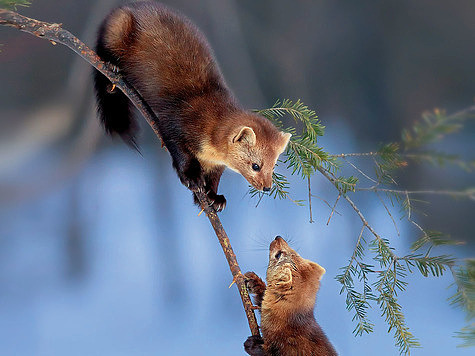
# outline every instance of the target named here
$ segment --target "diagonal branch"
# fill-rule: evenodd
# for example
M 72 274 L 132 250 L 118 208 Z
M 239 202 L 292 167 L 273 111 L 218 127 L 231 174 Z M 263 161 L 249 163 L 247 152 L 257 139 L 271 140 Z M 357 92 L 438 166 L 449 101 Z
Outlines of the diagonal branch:
M 43 22 L 23 16 L 15 12 L 3 9 L 0 9 L 0 25 L 13 27 L 41 38 L 49 40 L 54 45 L 57 43 L 63 44 L 75 52 L 104 75 L 124 93 L 142 114 L 159 139 L 160 135 L 158 129 L 158 119 L 153 111 L 140 95 L 120 74 L 116 73 L 112 70 L 111 66 L 104 62 L 90 49 L 76 37 L 66 30 L 62 29 L 61 24 L 54 24 Z M 196 194 L 211 224 L 214 229 L 228 262 L 234 281 L 238 288 L 246 314 L 252 335 L 259 335 L 259 328 L 245 284 L 243 276 L 227 235 L 214 208 L 204 192 L 198 192 Z

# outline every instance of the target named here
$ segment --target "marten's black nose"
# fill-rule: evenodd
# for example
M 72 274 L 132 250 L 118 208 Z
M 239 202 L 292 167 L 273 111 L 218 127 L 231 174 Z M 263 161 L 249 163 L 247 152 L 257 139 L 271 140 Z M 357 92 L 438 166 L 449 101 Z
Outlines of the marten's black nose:
M 265 192 L 267 192 L 271 190 L 271 188 L 269 187 L 264 187 L 263 190 Z
M 281 236 L 277 236 L 276 235 L 275 240 L 282 239 L 282 237 Z

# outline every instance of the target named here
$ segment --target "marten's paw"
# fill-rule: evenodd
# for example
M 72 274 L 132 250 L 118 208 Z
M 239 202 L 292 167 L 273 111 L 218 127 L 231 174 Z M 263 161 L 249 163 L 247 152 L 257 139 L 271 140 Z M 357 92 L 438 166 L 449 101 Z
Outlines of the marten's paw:
M 226 206 L 226 200 L 224 196 L 223 195 L 219 195 L 213 192 L 214 191 L 209 191 L 207 195 L 212 205 L 215 209 L 218 212 L 223 211 Z
M 247 353 L 252 356 L 264 356 L 263 346 L 264 342 L 261 336 L 257 335 L 258 336 L 255 335 L 248 337 L 244 344 L 244 348 Z
M 205 182 L 203 178 L 201 177 L 197 177 L 181 176 L 180 179 L 183 185 L 193 192 L 203 192 L 205 189 Z
M 247 272 L 244 274 L 245 282 L 246 286 L 250 294 L 254 294 L 258 296 L 263 295 L 264 291 L 265 293 L 266 286 L 262 279 L 257 276 L 254 272 Z
M 178 172 L 179 177 L 183 185 L 189 189 L 194 192 L 203 192 L 205 189 L 205 180 L 203 174 L 202 176 L 201 168 L 197 160 L 195 164 L 193 161 L 186 170 L 182 172 Z
M 217 212 L 223 211 L 226 205 L 226 200 L 223 195 L 218 195 L 213 192 L 208 192 L 208 194 L 207 195 L 209 199 L 211 204 Z M 194 203 L 199 206 L 200 206 L 200 202 L 195 193 L 194 196 Z

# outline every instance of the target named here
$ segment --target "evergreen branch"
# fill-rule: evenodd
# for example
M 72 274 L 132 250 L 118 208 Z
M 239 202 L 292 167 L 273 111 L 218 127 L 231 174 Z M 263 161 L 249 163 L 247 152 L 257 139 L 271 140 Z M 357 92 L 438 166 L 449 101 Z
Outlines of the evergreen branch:
M 298 99 L 295 103 L 288 99 L 284 99 L 283 101 L 277 100 L 271 108 L 260 110 L 256 110 L 257 113 L 273 121 L 276 121 L 276 124 L 281 127 L 282 125 L 280 118 L 288 114 L 293 118 L 296 123 L 300 122 L 304 124 L 305 128 L 304 132 L 308 134 L 312 141 L 316 141 L 318 136 L 323 136 L 325 127 L 320 122 L 316 113 Z
M 343 281 L 347 279 L 350 271 L 350 269 L 356 257 L 362 257 L 363 250 L 361 244 L 361 242 L 364 230 L 367 226 L 363 225 L 359 235 L 357 241 L 354 251 L 350 259 L 348 266 L 344 268 L 344 272 L 341 276 L 341 278 L 337 277 L 337 280 L 343 280 Z
M 470 160 L 468 161 L 460 159 L 460 156 L 458 155 L 435 151 L 427 151 L 419 153 L 411 153 L 401 154 L 401 157 L 407 158 L 412 160 L 417 163 L 426 162 L 438 167 L 444 167 L 449 164 L 456 166 L 461 169 L 470 172 L 475 169 L 475 160 Z
M 445 235 L 440 232 L 436 231 L 424 231 L 424 234 L 417 240 L 412 244 L 411 249 L 412 251 L 416 251 L 429 244 L 430 246 L 451 245 L 459 245 L 464 244 L 464 242 L 452 240 L 448 238 L 444 238 Z
M 461 344 L 457 346 L 462 347 L 474 347 L 475 345 L 475 322 L 472 322 L 465 327 L 461 329 L 461 331 L 454 333 L 456 334 L 455 336 L 465 341 Z
M 320 167 L 319 166 L 318 170 L 324 177 L 332 183 L 343 197 L 350 205 L 356 213 L 362 222 L 368 229 L 377 239 L 382 241 L 382 239 L 380 235 L 371 227 L 364 216 L 355 204 L 341 188 L 342 187 L 339 187 L 337 179 L 332 176 L 329 172 Z M 384 241 L 382 242 L 386 244 Z M 393 256 L 392 252 L 391 253 Z
M 303 200 L 298 200 L 292 199 L 289 194 L 289 188 L 290 184 L 287 180 L 285 176 L 274 171 L 273 174 L 273 184 L 270 192 L 266 193 L 258 190 L 253 187 L 254 186 L 249 186 L 248 194 L 252 197 L 259 196 L 259 201 L 256 207 L 262 198 L 267 195 L 275 199 L 287 199 L 299 206 L 303 206 Z
M 396 346 L 398 347 L 401 354 L 410 354 L 410 349 L 420 347 L 419 343 L 409 330 L 405 324 L 405 319 L 401 307 L 397 302 L 397 300 L 391 293 L 382 293 L 378 299 L 378 304 L 386 321 L 389 325 L 388 333 L 389 332 L 394 329 L 394 336 L 396 340 Z
M 76 37 L 69 32 L 61 28 L 61 24 L 52 24 L 31 19 L 9 10 L 0 9 L 0 25 L 10 26 L 38 37 L 49 40 L 53 44 L 60 43 L 71 49 L 104 75 L 123 92 L 142 114 L 157 136 L 160 138 L 157 124 L 158 120 L 153 111 L 134 88 L 124 80 L 120 74 L 114 72 L 110 66 L 102 61 L 98 56 Z M 204 192 L 195 192 L 214 230 L 225 255 L 233 276 L 233 280 L 237 285 L 252 335 L 260 335 L 259 329 L 250 298 L 244 281 L 244 277 L 241 271 L 227 235 L 213 206 Z
M 457 289 L 456 293 L 452 296 L 449 299 L 451 305 L 457 306 L 465 310 L 469 324 L 460 331 L 456 333 L 456 337 L 460 338 L 464 341 L 460 346 L 462 347 L 475 346 L 475 320 L 474 322 L 475 314 L 475 259 L 468 259 L 465 264 L 456 268 L 452 266 L 451 269 Z
M 422 116 L 422 120 L 417 121 L 410 130 L 403 130 L 402 141 L 406 150 L 420 147 L 440 140 L 447 135 L 459 131 L 462 126 L 462 121 L 474 116 L 475 110 L 475 105 L 451 115 L 446 114 L 445 110 L 436 109 L 432 112 L 425 112 Z
M 348 311 L 349 310 L 354 309 L 355 313 L 352 320 L 357 319 L 357 324 L 352 332 L 357 336 L 361 336 L 363 332 L 368 333 L 372 332 L 374 325 L 367 318 L 367 309 L 370 307 L 369 300 L 374 300 L 375 298 L 368 283 L 367 272 L 373 272 L 371 269 L 372 266 L 361 263 L 357 261 L 357 258 L 362 258 L 364 249 L 362 245 L 364 241 L 363 233 L 366 227 L 367 226 L 363 225 L 358 238 L 354 252 L 347 266 L 342 268 L 343 273 L 334 278 L 342 284 L 340 292 L 341 295 L 345 290 L 347 294 L 346 301 Z M 363 293 L 356 292 L 354 288 L 352 275 L 357 275 L 359 279 L 363 282 Z M 353 265 L 354 261 L 360 269 L 359 272 Z
M 430 274 L 433 276 L 438 277 L 443 275 L 444 271 L 451 268 L 455 264 L 455 260 L 453 257 L 446 255 L 434 256 L 432 257 L 412 254 L 402 258 L 408 265 L 412 266 L 416 266 L 424 277 L 426 277 Z
M 30 5 L 31 5 L 31 1 L 25 0 L 0 0 L 0 9 L 5 9 L 16 10 L 18 6 L 27 7 Z

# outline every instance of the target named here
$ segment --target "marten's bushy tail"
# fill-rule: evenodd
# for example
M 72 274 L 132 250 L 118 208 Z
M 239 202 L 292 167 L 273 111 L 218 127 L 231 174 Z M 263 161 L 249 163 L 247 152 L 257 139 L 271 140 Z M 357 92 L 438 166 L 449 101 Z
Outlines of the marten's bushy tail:
M 138 126 L 136 121 L 132 114 L 132 104 L 122 91 L 117 88 L 113 90 L 112 83 L 102 74 L 98 71 L 94 69 L 94 83 L 98 113 L 105 129 L 110 135 L 117 134 L 130 146 L 137 150 L 138 148 L 135 139 L 138 130 Z M 116 66 L 119 64 L 117 59 L 105 46 L 103 40 L 103 28 L 101 28 L 96 45 L 96 52 L 103 61 L 108 62 Z

